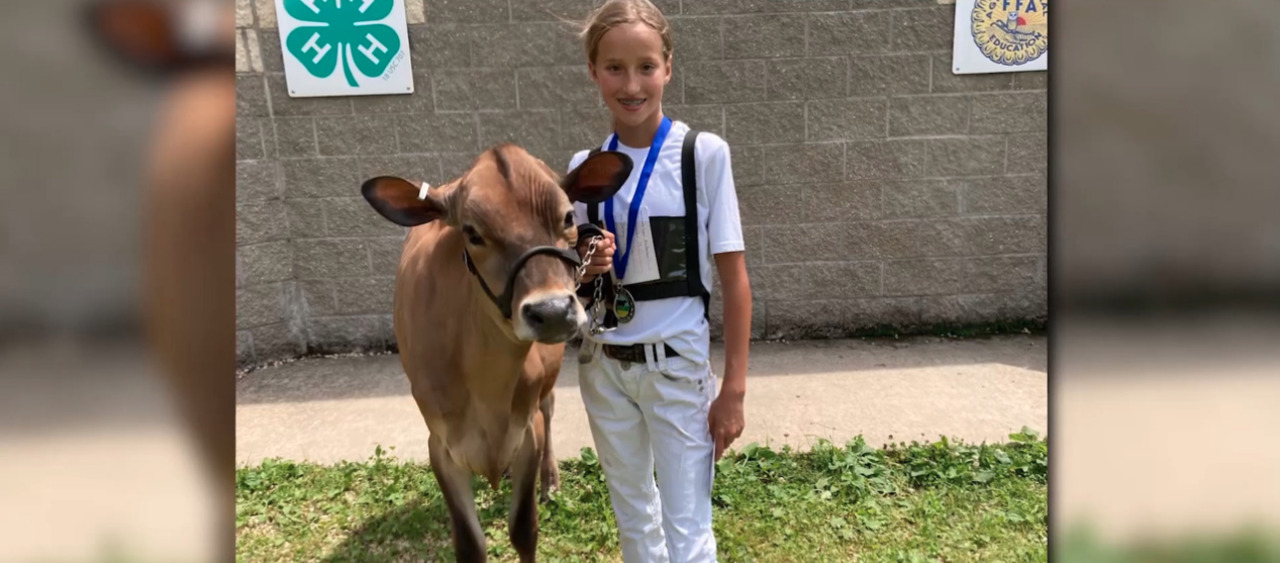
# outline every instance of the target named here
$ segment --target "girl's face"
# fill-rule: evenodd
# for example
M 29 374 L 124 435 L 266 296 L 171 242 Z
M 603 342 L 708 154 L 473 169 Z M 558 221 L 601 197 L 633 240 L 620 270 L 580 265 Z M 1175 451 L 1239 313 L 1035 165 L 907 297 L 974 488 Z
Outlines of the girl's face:
M 660 110 L 664 88 L 671 78 L 670 61 L 662 56 L 662 38 L 655 29 L 642 23 L 631 23 L 614 27 L 604 34 L 599 43 L 596 60 L 589 65 L 592 78 L 597 84 L 606 104 L 620 124 L 633 127 L 644 123 L 655 116 Z

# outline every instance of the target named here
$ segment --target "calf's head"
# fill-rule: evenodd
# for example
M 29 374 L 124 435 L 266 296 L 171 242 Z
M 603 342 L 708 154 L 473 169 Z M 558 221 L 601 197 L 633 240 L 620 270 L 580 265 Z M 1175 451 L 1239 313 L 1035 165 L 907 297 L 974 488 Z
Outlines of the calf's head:
M 518 146 L 503 144 L 483 153 L 462 176 L 437 188 L 391 176 L 378 176 L 363 183 L 362 195 L 383 217 L 397 224 L 410 227 L 441 220 L 461 236 L 465 255 L 458 257 L 460 267 L 465 260 L 473 266 L 475 275 L 493 302 L 500 314 L 511 322 L 516 336 L 522 340 L 550 343 L 564 342 L 573 336 L 586 321 L 586 313 L 574 295 L 577 279 L 573 260 L 577 237 L 572 202 L 597 203 L 611 197 L 628 178 L 634 163 L 623 153 L 608 151 L 596 153 L 563 178 Z

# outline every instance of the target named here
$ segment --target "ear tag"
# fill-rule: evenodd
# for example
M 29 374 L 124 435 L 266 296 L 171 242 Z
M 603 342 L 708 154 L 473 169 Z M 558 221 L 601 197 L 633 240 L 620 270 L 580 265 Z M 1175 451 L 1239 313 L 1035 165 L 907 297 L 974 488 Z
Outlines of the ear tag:
M 418 196 L 420 200 L 425 200 L 430 189 L 430 184 L 426 182 L 423 182 Z

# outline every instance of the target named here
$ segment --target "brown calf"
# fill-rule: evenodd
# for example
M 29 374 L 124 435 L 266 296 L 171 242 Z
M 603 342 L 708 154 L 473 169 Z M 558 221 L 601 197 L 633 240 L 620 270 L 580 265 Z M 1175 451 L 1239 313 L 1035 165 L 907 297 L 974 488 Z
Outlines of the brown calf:
M 461 177 L 436 188 L 385 175 L 364 182 L 361 193 L 382 216 L 397 224 L 411 228 L 405 240 L 394 289 L 394 325 L 402 366 L 410 380 L 412 393 L 429 430 L 429 459 L 449 510 L 458 561 L 485 561 L 485 540 L 476 511 L 470 476 L 480 474 L 496 489 L 503 473 L 509 470 L 514 496 L 508 523 L 510 537 L 523 562 L 535 560 L 538 521 L 535 485 L 540 469 L 542 496 L 558 484 L 558 472 L 549 439 L 555 387 L 566 342 L 586 323 L 586 315 L 576 296 L 577 233 L 571 202 L 599 202 L 611 196 L 628 177 L 634 163 L 622 153 L 601 152 L 563 178 L 521 148 L 507 144 L 483 153 Z

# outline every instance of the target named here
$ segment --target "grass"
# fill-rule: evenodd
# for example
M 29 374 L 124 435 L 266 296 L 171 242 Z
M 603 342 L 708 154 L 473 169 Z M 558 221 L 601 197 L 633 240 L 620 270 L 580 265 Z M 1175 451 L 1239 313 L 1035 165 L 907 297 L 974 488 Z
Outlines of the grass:
M 714 523 L 722 561 L 1047 561 L 1047 441 L 1026 428 L 1002 445 L 971 445 L 945 440 L 871 448 L 859 437 L 840 447 L 824 442 L 805 452 L 778 451 L 752 444 L 726 455 L 719 463 L 714 496 Z M 239 561 L 452 561 L 447 512 L 428 465 L 396 461 L 379 448 L 368 462 L 322 466 L 275 459 L 237 471 L 237 553 Z M 539 558 L 550 561 L 620 561 L 615 526 L 605 484 L 595 453 L 585 448 L 579 458 L 562 462 L 562 492 L 540 508 Z M 494 492 L 476 480 L 477 503 L 492 559 L 516 561 L 505 530 L 510 486 Z

